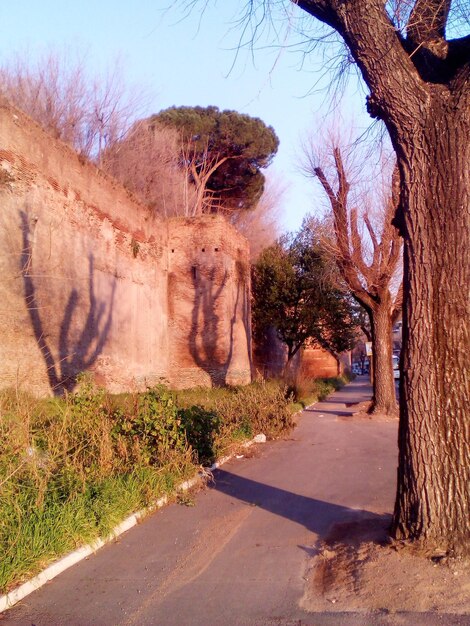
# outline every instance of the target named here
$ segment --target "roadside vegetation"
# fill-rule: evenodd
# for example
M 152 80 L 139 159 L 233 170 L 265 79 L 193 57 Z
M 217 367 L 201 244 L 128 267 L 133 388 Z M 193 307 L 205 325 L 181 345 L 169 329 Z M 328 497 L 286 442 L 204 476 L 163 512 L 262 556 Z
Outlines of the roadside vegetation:
M 0 572 L 0 592 L 5 593 L 16 584 L 36 573 L 52 561 L 79 546 L 105 536 L 128 515 L 152 504 L 163 495 L 176 496 L 176 485 L 195 474 L 198 469 L 235 450 L 245 441 L 260 433 L 274 439 L 293 428 L 293 413 L 309 402 L 323 396 L 333 389 L 332 383 L 314 381 L 309 385 L 287 388 L 281 381 L 260 382 L 237 388 L 196 389 L 174 392 L 160 385 L 144 393 L 112 395 L 96 387 L 85 377 L 80 382 L 78 393 L 60 398 L 36 399 L 25 393 L 9 389 L 0 393 Z
M 310 219 L 305 221 L 297 233 L 284 236 L 263 251 L 252 268 L 252 289 L 253 297 L 252 308 L 254 341 L 257 346 L 265 348 L 272 341 L 270 331 L 275 330 L 278 339 L 285 345 L 287 355 L 283 373 L 288 380 L 291 376 L 293 358 L 309 342 L 326 350 L 338 360 L 340 353 L 352 349 L 357 340 L 357 323 L 351 297 L 341 282 L 335 261 L 323 241 L 325 227 L 322 223 Z
M 305 376 L 300 373 L 295 376 L 289 383 L 288 388 L 288 393 L 290 394 L 293 404 L 293 408 L 297 411 L 302 410 L 314 403 L 323 400 L 333 392 L 341 388 L 350 381 L 349 377 L 345 375 L 334 377 L 318 379 L 313 379 Z

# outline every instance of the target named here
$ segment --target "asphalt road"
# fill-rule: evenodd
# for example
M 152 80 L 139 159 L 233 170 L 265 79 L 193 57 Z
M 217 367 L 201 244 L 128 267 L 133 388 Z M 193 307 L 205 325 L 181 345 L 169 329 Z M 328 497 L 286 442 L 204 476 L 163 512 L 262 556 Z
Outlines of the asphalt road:
M 395 491 L 397 422 L 393 421 L 351 420 L 352 404 L 368 399 L 371 388 L 360 379 L 326 400 L 306 410 L 289 438 L 257 446 L 254 458 L 235 459 L 216 472 L 214 485 L 196 495 L 194 507 L 173 505 L 154 514 L 118 540 L 69 570 L 4 614 L 0 625 L 71 626 L 129 626 L 133 625 L 196 626 L 327 626 L 463 625 L 462 617 L 419 614 L 306 613 L 298 606 L 305 588 L 309 563 L 318 541 L 333 524 L 358 518 L 390 515 Z

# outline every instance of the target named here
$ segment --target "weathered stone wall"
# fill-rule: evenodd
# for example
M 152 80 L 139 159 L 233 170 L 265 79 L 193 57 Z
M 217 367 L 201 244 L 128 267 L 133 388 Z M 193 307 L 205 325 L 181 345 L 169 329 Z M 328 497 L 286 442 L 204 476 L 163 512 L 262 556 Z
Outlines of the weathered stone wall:
M 249 314 L 248 283 L 240 280 L 235 269 L 247 262 L 246 243 L 220 218 L 197 226 L 187 221 L 168 223 L 155 218 L 117 183 L 89 164 L 83 163 L 69 147 L 54 140 L 23 114 L 0 101 L 0 295 L 2 322 L 0 328 L 0 388 L 19 385 L 41 395 L 73 388 L 79 371 L 92 371 L 97 382 L 114 391 L 142 388 L 165 378 L 180 387 L 194 380 L 202 384 L 222 380 L 235 381 L 240 371 L 240 382 L 249 382 L 249 335 L 246 324 Z M 192 242 L 193 229 L 214 247 L 219 247 L 221 255 L 196 261 L 180 247 Z M 188 264 L 197 264 L 205 285 L 188 282 Z M 169 321 L 169 304 L 176 320 Z M 173 254 L 168 246 L 169 232 L 172 239 Z M 184 294 L 185 306 L 178 300 L 180 292 Z M 200 308 L 198 323 L 194 326 L 196 312 Z M 207 364 L 212 355 L 216 366 Z M 172 345 L 174 333 L 178 346 Z M 230 351 L 225 348 L 228 335 Z M 205 352 L 198 351 L 206 344 Z
M 173 386 L 223 385 L 247 384 L 251 379 L 250 356 L 251 352 L 250 325 L 250 283 L 249 250 L 247 240 L 231 228 L 222 217 L 213 215 L 201 218 L 197 221 L 178 218 L 169 221 L 169 319 L 171 352 L 170 357 L 170 381 Z

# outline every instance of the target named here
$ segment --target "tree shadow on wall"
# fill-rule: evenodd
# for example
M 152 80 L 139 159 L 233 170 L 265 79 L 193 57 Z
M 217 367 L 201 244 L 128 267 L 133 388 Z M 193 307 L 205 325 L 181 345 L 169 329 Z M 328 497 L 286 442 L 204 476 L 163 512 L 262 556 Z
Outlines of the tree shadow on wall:
M 242 288 L 242 304 L 241 308 L 242 312 L 242 318 L 247 345 L 247 355 L 249 363 L 250 377 L 253 375 L 252 349 L 251 308 L 250 309 L 251 298 L 249 277 L 251 270 L 245 264 L 240 261 L 236 261 L 237 279 L 237 303 L 238 301 L 240 285 Z
M 196 364 L 209 374 L 213 386 L 225 385 L 227 372 L 233 356 L 234 330 L 239 300 L 240 284 L 237 285 L 237 293 L 234 306 L 233 313 L 230 319 L 230 327 L 228 343 L 228 351 L 225 357 L 225 337 L 222 337 L 219 331 L 220 317 L 217 313 L 217 306 L 228 281 L 228 273 L 225 269 L 221 284 L 216 284 L 217 274 L 216 268 L 211 269 L 208 276 L 202 279 L 198 275 L 198 268 L 192 267 L 192 278 L 194 294 L 194 300 L 189 341 L 190 352 Z
M 36 341 L 45 363 L 50 387 L 55 396 L 62 396 L 65 392 L 74 390 L 78 375 L 91 367 L 104 348 L 111 326 L 116 283 L 114 279 L 108 301 L 98 301 L 95 294 L 94 275 L 94 258 L 91 253 L 88 258 L 89 271 L 88 282 L 88 295 L 89 301 L 87 314 L 81 331 L 74 323 L 74 316 L 80 304 L 80 293 L 75 287 L 70 291 L 60 326 L 57 357 L 54 357 L 47 340 L 37 296 L 37 288 L 34 282 L 33 257 L 33 233 L 31 227 L 31 220 L 25 212 L 21 211 L 22 249 L 20 269 L 23 281 L 24 297 Z

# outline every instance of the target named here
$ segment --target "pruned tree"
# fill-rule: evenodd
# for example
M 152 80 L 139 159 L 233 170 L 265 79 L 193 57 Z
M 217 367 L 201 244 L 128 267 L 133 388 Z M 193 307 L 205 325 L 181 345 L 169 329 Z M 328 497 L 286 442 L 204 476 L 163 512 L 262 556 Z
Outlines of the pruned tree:
M 382 120 L 388 131 L 396 155 L 400 178 L 400 201 L 395 221 L 404 239 L 404 260 L 403 372 L 400 408 L 398 485 L 392 530 L 393 537 L 412 542 L 432 554 L 454 554 L 470 552 L 470 422 L 467 415 L 470 402 L 470 377 L 468 372 L 470 301 L 467 287 L 470 283 L 470 40 L 469 3 L 465 0 L 291 0 L 306 15 L 316 19 L 304 21 L 304 40 L 319 41 L 316 24 L 323 23 L 344 42 L 369 91 L 367 106 L 372 117 Z M 245 19 L 252 20 L 254 34 L 271 9 L 293 5 L 289 1 L 255 0 L 246 5 Z M 198 0 L 188 0 L 184 4 L 195 4 Z
M 323 248 L 311 227 L 303 227 L 295 237 L 284 237 L 263 251 L 253 268 L 252 276 L 254 336 L 261 342 L 265 334 L 271 327 L 275 328 L 278 338 L 287 346 L 287 360 L 284 372 L 288 374 L 293 357 L 311 340 L 338 358 L 339 353 L 351 348 L 355 339 L 355 325 L 351 309 L 351 304 L 345 292 L 338 288 L 329 256 Z
M 392 287 L 395 276 L 401 268 L 402 252 L 402 241 L 398 231 L 392 223 L 399 197 L 398 186 L 398 173 L 396 169 L 392 181 L 392 190 L 385 198 L 381 213 L 380 234 L 374 225 L 367 208 L 362 211 L 362 217 L 373 251 L 368 260 L 364 239 L 360 234 L 358 208 L 350 206 L 350 184 L 341 150 L 336 144 L 331 147 L 333 157 L 335 180 L 329 178 L 313 146 L 305 146 L 306 157 L 305 171 L 318 179 L 330 203 L 333 219 L 334 245 L 331 249 L 342 277 L 356 300 L 366 311 L 370 321 L 371 340 L 373 345 L 373 397 L 370 412 L 394 415 L 398 413 L 392 364 L 392 328 L 402 311 L 402 285 L 393 295 Z

